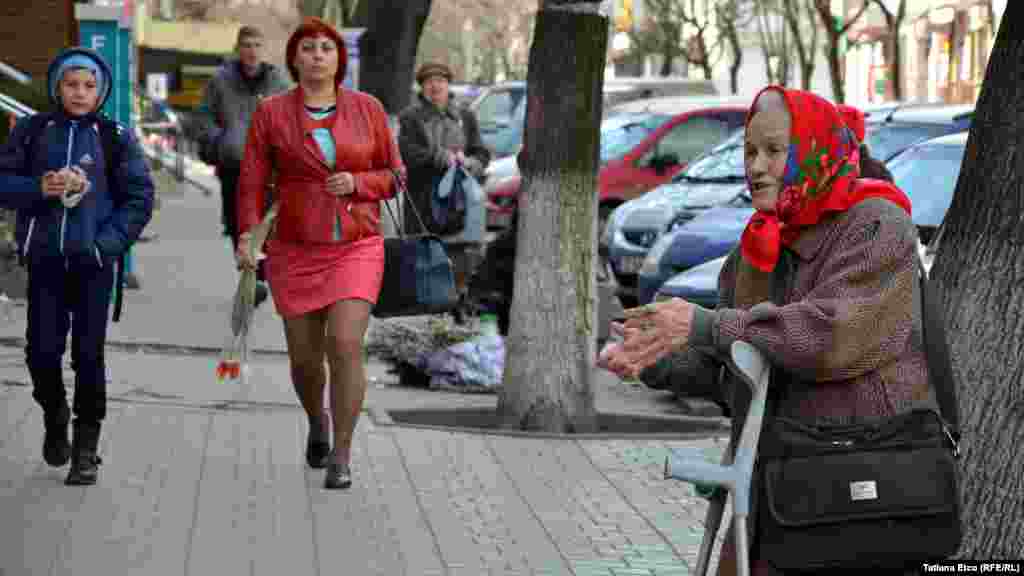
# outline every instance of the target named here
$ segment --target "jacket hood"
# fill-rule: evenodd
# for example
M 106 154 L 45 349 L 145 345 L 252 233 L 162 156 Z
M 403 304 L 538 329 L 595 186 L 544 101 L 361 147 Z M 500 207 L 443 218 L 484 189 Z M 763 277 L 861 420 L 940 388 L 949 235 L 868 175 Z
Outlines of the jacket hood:
M 109 66 L 98 52 L 84 47 L 71 47 L 61 52 L 50 64 L 47 73 L 47 90 L 51 103 L 59 109 L 62 109 L 58 96 L 58 87 L 59 77 L 69 66 L 73 66 L 78 63 L 99 71 L 99 86 L 100 92 L 96 112 L 103 107 L 111 95 L 113 83 L 113 75 Z

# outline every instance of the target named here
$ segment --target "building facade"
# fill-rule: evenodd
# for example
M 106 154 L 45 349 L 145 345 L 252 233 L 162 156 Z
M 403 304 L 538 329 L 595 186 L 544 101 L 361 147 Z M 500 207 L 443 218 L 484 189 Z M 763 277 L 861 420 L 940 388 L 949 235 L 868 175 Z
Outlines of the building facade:
M 0 57 L 4 62 L 33 77 L 44 76 L 49 63 L 64 47 L 76 44 L 78 40 L 78 27 L 74 15 L 74 0 L 8 0 L 0 3 Z
M 902 99 L 909 101 L 960 103 L 974 103 L 978 97 L 998 27 L 1007 1 L 969 0 L 908 0 L 907 14 L 899 29 Z M 891 58 L 888 47 L 888 30 L 880 14 L 870 13 L 849 32 L 852 46 L 846 53 L 845 82 L 848 100 L 855 102 L 878 102 L 893 99 L 895 94 Z

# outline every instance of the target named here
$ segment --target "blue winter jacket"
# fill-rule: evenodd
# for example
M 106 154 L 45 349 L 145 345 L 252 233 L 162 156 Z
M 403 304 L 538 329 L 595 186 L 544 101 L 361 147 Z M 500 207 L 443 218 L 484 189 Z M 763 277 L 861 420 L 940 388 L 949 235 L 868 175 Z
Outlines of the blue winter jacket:
M 17 210 L 16 237 L 21 257 L 29 257 L 35 254 L 59 254 L 71 260 L 94 258 L 102 266 L 123 254 L 138 238 L 152 214 L 154 188 L 141 148 L 129 130 L 118 126 L 116 139 L 121 150 L 119 165 L 112 170 L 116 182 L 107 182 L 105 152 L 102 148 L 98 117 L 94 114 L 78 118 L 70 118 L 62 112 L 51 113 L 41 134 L 35 136 L 33 152 L 26 151 L 25 143 L 30 120 L 24 117 L 14 127 L 0 156 L 0 206 Z M 58 198 L 45 198 L 41 186 L 42 173 L 76 164 L 88 174 L 90 189 L 75 208 L 65 208 Z M 71 49 L 55 59 L 54 66 L 69 52 L 90 53 L 79 49 Z M 57 109 L 63 108 L 54 100 Z M 56 99 L 51 88 L 51 99 Z

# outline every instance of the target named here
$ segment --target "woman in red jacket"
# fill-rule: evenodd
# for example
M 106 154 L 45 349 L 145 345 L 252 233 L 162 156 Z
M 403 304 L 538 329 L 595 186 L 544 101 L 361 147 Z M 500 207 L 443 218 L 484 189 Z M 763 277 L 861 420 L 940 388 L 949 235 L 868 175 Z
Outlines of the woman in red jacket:
M 384 262 L 383 239 L 379 232 L 380 202 L 395 195 L 394 171 L 403 169 L 397 145 L 391 133 L 383 106 L 371 96 L 342 87 L 347 58 L 342 38 L 331 26 L 313 17 L 297 28 L 287 43 L 287 67 L 298 85 L 292 90 L 262 100 L 252 118 L 242 165 L 238 202 L 240 239 L 237 257 L 241 266 L 254 267 L 247 254 L 251 228 L 261 219 L 265 189 L 273 173 L 279 210 L 275 230 L 267 244 L 267 278 L 276 308 L 283 318 L 294 386 L 310 422 L 306 451 L 307 464 L 315 468 L 326 468 L 325 489 L 345 489 L 351 485 L 349 462 L 354 428 L 365 396 L 366 382 L 362 347 L 371 309 L 380 291 Z M 330 445 L 331 427 L 324 410 L 324 356 L 329 363 L 334 449 Z

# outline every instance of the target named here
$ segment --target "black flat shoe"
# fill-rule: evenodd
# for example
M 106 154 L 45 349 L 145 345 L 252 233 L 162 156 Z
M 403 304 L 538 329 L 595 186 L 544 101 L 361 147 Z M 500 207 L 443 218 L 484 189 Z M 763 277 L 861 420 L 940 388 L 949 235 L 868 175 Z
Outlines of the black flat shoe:
M 350 488 L 352 484 L 351 473 L 348 466 L 331 462 L 328 466 L 325 474 L 324 485 L 324 489 L 331 490 L 344 490 Z
M 327 467 L 329 454 L 331 450 L 330 443 L 325 441 L 320 440 L 310 435 L 307 441 L 306 456 L 307 463 L 311 468 L 318 469 L 322 469 Z

